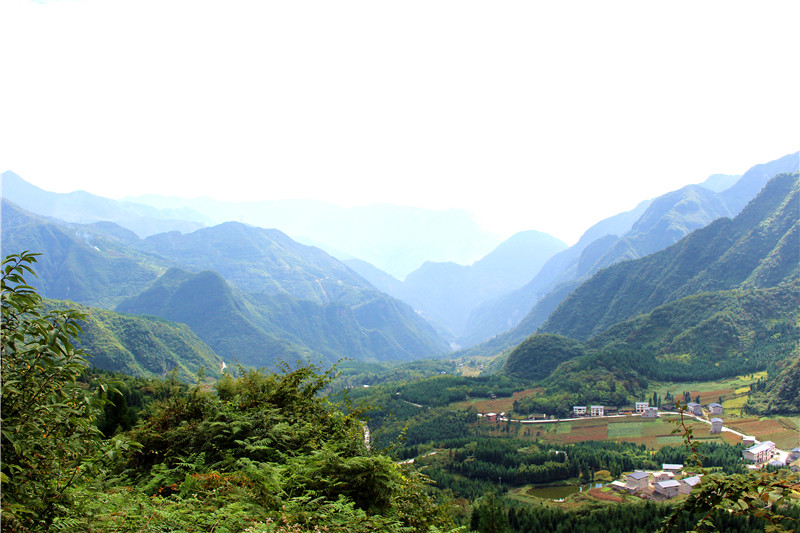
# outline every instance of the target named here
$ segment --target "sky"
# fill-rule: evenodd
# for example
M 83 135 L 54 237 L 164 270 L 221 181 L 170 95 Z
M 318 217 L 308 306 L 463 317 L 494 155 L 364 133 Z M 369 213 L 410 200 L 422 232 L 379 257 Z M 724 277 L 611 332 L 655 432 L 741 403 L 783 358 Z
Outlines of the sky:
M 504 236 L 529 228 L 549 233 L 571 244 L 592 224 L 651 198 L 718 173 L 736 174 L 800 149 L 800 104 L 797 96 L 800 2 L 673 1 L 667 2 L 616 1 L 309 1 L 57 0 L 49 1 L 3 0 L 0 13 L 0 171 L 11 170 L 41 188 L 57 192 L 84 190 L 114 199 L 151 193 L 188 197 L 209 196 L 223 200 L 319 199 L 343 206 L 389 203 L 435 209 L 461 208 L 473 212 L 486 228 Z

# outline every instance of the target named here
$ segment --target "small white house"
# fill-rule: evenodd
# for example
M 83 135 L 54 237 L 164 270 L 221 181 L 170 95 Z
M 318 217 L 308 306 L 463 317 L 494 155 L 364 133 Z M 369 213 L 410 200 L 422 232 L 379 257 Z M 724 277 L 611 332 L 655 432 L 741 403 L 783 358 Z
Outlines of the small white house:
M 766 441 L 759 444 L 757 444 L 748 448 L 743 451 L 743 456 L 745 460 L 751 461 L 757 464 L 768 462 L 773 456 L 775 448 L 775 443 L 771 441 Z
M 669 480 L 654 483 L 654 492 L 662 495 L 667 498 L 672 498 L 678 496 L 679 492 L 680 485 L 679 481 Z
M 587 410 L 586 406 L 573 406 L 573 414 L 578 415 L 584 416 L 585 415 Z
M 590 415 L 594 417 L 597 416 L 603 416 L 604 414 L 604 406 L 600 405 L 594 405 L 590 407 Z
M 626 476 L 626 486 L 627 490 L 634 492 L 648 488 L 649 484 L 649 473 L 642 471 L 636 471 Z
M 714 434 L 715 433 L 721 433 L 722 431 L 723 424 L 723 420 L 719 418 L 712 418 L 711 421 L 711 426 L 710 433 Z
M 644 401 L 646 402 L 635 402 L 635 412 L 640 414 L 644 413 L 645 409 L 649 407 L 649 402 Z
M 489 422 L 493 422 L 497 420 L 497 413 L 491 412 L 492 413 L 488 413 L 485 415 L 487 419 Z
M 680 484 L 679 491 L 682 494 L 689 494 L 693 488 L 701 483 L 701 476 L 692 476 L 680 480 Z
M 646 407 L 642 414 L 642 418 L 658 418 L 658 408 L 656 407 Z
M 722 415 L 723 413 L 723 407 L 721 404 L 717 403 L 712 403 L 710 404 L 709 405 L 709 409 L 710 415 Z
M 674 474 L 678 473 L 682 470 L 684 465 L 682 464 L 662 464 L 662 470 L 666 472 L 670 472 Z
M 756 444 L 756 440 L 755 436 L 743 436 L 742 441 L 743 446 L 747 448 L 752 446 Z

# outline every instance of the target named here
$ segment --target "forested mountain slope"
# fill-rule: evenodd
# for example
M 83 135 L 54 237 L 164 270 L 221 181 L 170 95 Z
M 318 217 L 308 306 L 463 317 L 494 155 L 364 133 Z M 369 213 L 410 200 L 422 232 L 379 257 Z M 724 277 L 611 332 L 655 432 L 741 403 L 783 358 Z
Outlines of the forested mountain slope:
M 86 316 L 81 323 L 82 332 L 77 345 L 91 355 L 90 362 L 95 367 L 110 371 L 117 371 L 135 377 L 161 377 L 173 372 L 178 379 L 189 382 L 195 382 L 202 367 L 206 376 L 220 377 L 223 361 L 213 350 L 196 336 L 187 325 L 168 321 L 162 318 L 151 316 L 136 316 L 118 313 L 109 310 L 78 305 L 73 302 L 46 300 L 44 305 L 49 309 L 75 309 Z
M 542 326 L 542 332 L 556 333 L 579 339 L 586 339 L 603 331 L 616 323 L 647 312 L 662 304 L 699 292 L 747 287 L 769 288 L 800 271 L 800 221 L 798 217 L 798 173 L 779 175 L 772 179 L 755 199 L 733 220 L 725 218 L 691 234 L 669 248 L 638 260 L 620 263 L 599 272 L 567 297 Z
M 796 277 L 775 287 L 760 289 L 740 289 L 700 293 L 659 306 L 648 313 L 617 324 L 583 343 L 563 336 L 543 333 L 535 334 L 518 346 L 507 357 L 501 372 L 513 378 L 539 379 L 547 393 L 528 401 L 526 410 L 568 409 L 572 401 L 583 403 L 595 402 L 607 405 L 623 405 L 646 389 L 648 381 L 709 381 L 769 370 L 772 376 L 753 403 L 753 410 L 788 414 L 797 412 L 786 394 L 797 389 L 797 362 L 800 334 L 800 282 Z M 563 394 L 572 395 L 567 402 Z
M 370 284 L 340 262 L 318 248 L 302 245 L 278 230 L 260 228 L 236 222 L 228 222 L 209 228 L 204 228 L 188 234 L 173 232 L 150 236 L 139 244 L 139 248 L 159 255 L 190 271 L 214 270 L 227 280 L 245 292 L 275 294 L 282 292 L 298 298 L 324 302 L 336 300 L 349 290 L 371 288 Z
M 736 216 L 748 201 L 752 199 L 770 178 L 780 173 L 800 171 L 800 152 L 763 164 L 756 165 L 750 169 L 729 189 L 719 193 L 700 185 L 691 185 L 639 205 L 635 210 L 618 215 L 598 224 L 585 233 L 578 244 L 554 256 L 534 279 L 523 288 L 481 305 L 472 314 L 467 327 L 472 333 L 468 345 L 517 326 L 520 331 L 505 335 L 517 342 L 537 329 L 567 294 L 601 269 L 621 261 L 640 258 L 669 246 L 694 230 L 705 226 L 717 218 Z M 540 309 L 532 307 L 541 301 Z
M 247 294 L 230 286 L 220 275 L 212 271 L 192 273 L 172 268 L 142 293 L 123 302 L 116 308 L 121 312 L 156 315 L 189 325 L 195 333 L 224 358 L 255 366 L 271 366 L 277 359 L 292 363 L 302 358 L 329 364 L 346 357 L 358 360 L 406 360 L 443 353 L 449 346 L 434 333 L 433 329 L 404 304 L 372 290 L 365 290 L 365 297 L 353 296 L 353 301 L 321 303 L 310 300 L 300 300 L 285 294 Z
M 123 299 L 142 290 L 155 280 L 168 267 L 169 262 L 163 258 L 131 248 L 129 242 L 138 240 L 137 236 L 128 230 L 112 224 L 92 225 L 69 224 L 35 215 L 4 199 L 2 203 L 2 256 L 27 250 L 41 253 L 37 266 L 37 277 L 30 282 L 47 298 L 73 301 L 95 307 L 113 308 Z
M 221 356 L 256 365 L 270 364 L 279 358 L 294 361 L 313 354 L 329 363 L 345 357 L 375 360 L 413 359 L 440 354 L 449 350 L 449 345 L 426 321 L 405 304 L 375 290 L 367 281 L 321 250 L 296 243 L 280 232 L 232 222 L 186 235 L 175 232 L 144 239 L 112 223 L 70 224 L 33 215 L 4 200 L 3 225 L 3 254 L 32 250 L 40 253 L 38 278 L 32 281 L 47 298 L 68 299 L 89 306 L 112 308 L 144 291 L 145 306 L 119 308 L 138 313 L 147 313 L 186 323 Z M 158 277 L 175 266 L 187 270 L 221 270 L 222 277 L 206 271 L 188 283 L 192 275 Z M 185 283 L 179 297 L 168 301 L 163 288 L 174 286 Z M 244 290 L 233 291 L 221 277 L 254 292 L 249 298 Z

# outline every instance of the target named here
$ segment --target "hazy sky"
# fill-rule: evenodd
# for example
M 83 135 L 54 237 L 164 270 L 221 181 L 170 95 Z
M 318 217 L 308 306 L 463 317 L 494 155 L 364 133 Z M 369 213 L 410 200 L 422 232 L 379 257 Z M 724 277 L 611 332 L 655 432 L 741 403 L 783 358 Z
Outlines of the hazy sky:
M 0 170 L 12 170 L 39 187 L 60 192 L 82 189 L 112 198 L 149 193 L 234 200 L 315 198 L 346 206 L 382 202 L 440 209 L 453 207 L 470 209 L 493 230 L 506 234 L 527 228 L 548 232 L 572 244 L 591 223 L 716 172 L 740 174 L 752 165 L 800 150 L 798 83 L 800 2 L 596 1 L 291 1 L 61 0 L 42 2 L 3 0 L 0 13 Z

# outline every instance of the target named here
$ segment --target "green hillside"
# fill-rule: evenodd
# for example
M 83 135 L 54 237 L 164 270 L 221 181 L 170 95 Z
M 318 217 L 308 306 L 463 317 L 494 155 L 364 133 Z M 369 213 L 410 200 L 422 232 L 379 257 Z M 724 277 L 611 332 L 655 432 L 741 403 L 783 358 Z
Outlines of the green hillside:
M 705 228 L 696 231 L 669 248 L 638 260 L 620 263 L 599 272 L 569 295 L 550 316 L 540 330 L 585 340 L 620 322 L 650 311 L 662 304 L 704 291 L 714 291 L 746 287 L 769 287 L 800 271 L 800 243 L 797 238 L 798 224 L 798 173 L 779 175 L 772 179 L 755 199 L 734 219 L 720 219 Z
M 512 377 L 547 378 L 542 382 L 550 399 L 566 392 L 575 395 L 572 399 L 579 402 L 602 402 L 608 405 L 619 405 L 641 392 L 650 380 L 680 382 L 714 380 L 771 369 L 777 374 L 754 403 L 754 409 L 779 413 L 795 413 L 791 394 L 797 390 L 797 354 L 800 335 L 800 283 L 795 279 L 773 288 L 724 291 L 698 294 L 661 306 L 646 314 L 618 324 L 582 344 L 564 337 L 545 334 L 535 334 L 509 354 L 502 371 Z M 563 362 L 554 371 L 548 372 L 559 357 Z M 545 397 L 528 403 L 551 401 Z
M 167 258 L 183 268 L 192 271 L 213 270 L 245 292 L 270 294 L 285 293 L 297 298 L 325 302 L 335 300 L 349 290 L 371 287 L 368 282 L 319 248 L 299 244 L 280 231 L 273 229 L 265 229 L 234 222 L 227 222 L 217 226 L 206 228 L 187 234 L 172 232 L 151 236 L 141 242 L 140 248 Z
M 123 301 L 116 309 L 120 312 L 161 316 L 173 321 L 186 324 L 224 359 L 248 365 L 265 366 L 278 358 L 291 362 L 306 357 L 308 353 L 290 342 L 275 337 L 259 325 L 245 301 L 235 295 L 231 287 L 216 273 L 209 271 L 193 274 L 177 269 L 171 269 L 141 294 Z
M 45 308 L 50 309 L 76 309 L 87 317 L 80 323 L 83 331 L 77 345 L 91 355 L 90 363 L 94 366 L 105 370 L 121 372 L 136 377 L 161 377 L 173 371 L 182 381 L 196 381 L 198 373 L 202 366 L 207 376 L 216 377 L 221 375 L 222 359 L 184 324 L 174 323 L 158 317 L 126 315 L 103 309 L 88 307 L 65 301 L 45 300 Z
M 193 331 L 226 360 L 257 366 L 269 366 L 279 359 L 292 363 L 299 359 L 311 359 L 329 364 L 343 358 L 362 360 L 408 360 L 442 353 L 447 347 L 429 326 L 406 305 L 385 295 L 369 290 L 348 293 L 350 301 L 322 303 L 294 298 L 287 294 L 247 294 L 232 287 L 217 273 L 209 271 L 194 274 L 173 268 L 139 295 L 121 303 L 117 310 L 130 313 L 156 315 L 189 325 Z
M 4 199 L 2 203 L 2 256 L 27 250 L 41 253 L 37 266 L 37 278 L 30 281 L 46 298 L 69 300 L 91 306 L 112 308 L 123 299 L 142 290 L 151 283 L 166 269 L 167 261 L 154 255 L 136 250 L 125 244 L 123 240 L 138 239 L 135 235 L 114 224 L 106 223 L 101 226 L 58 223 L 31 213 Z

